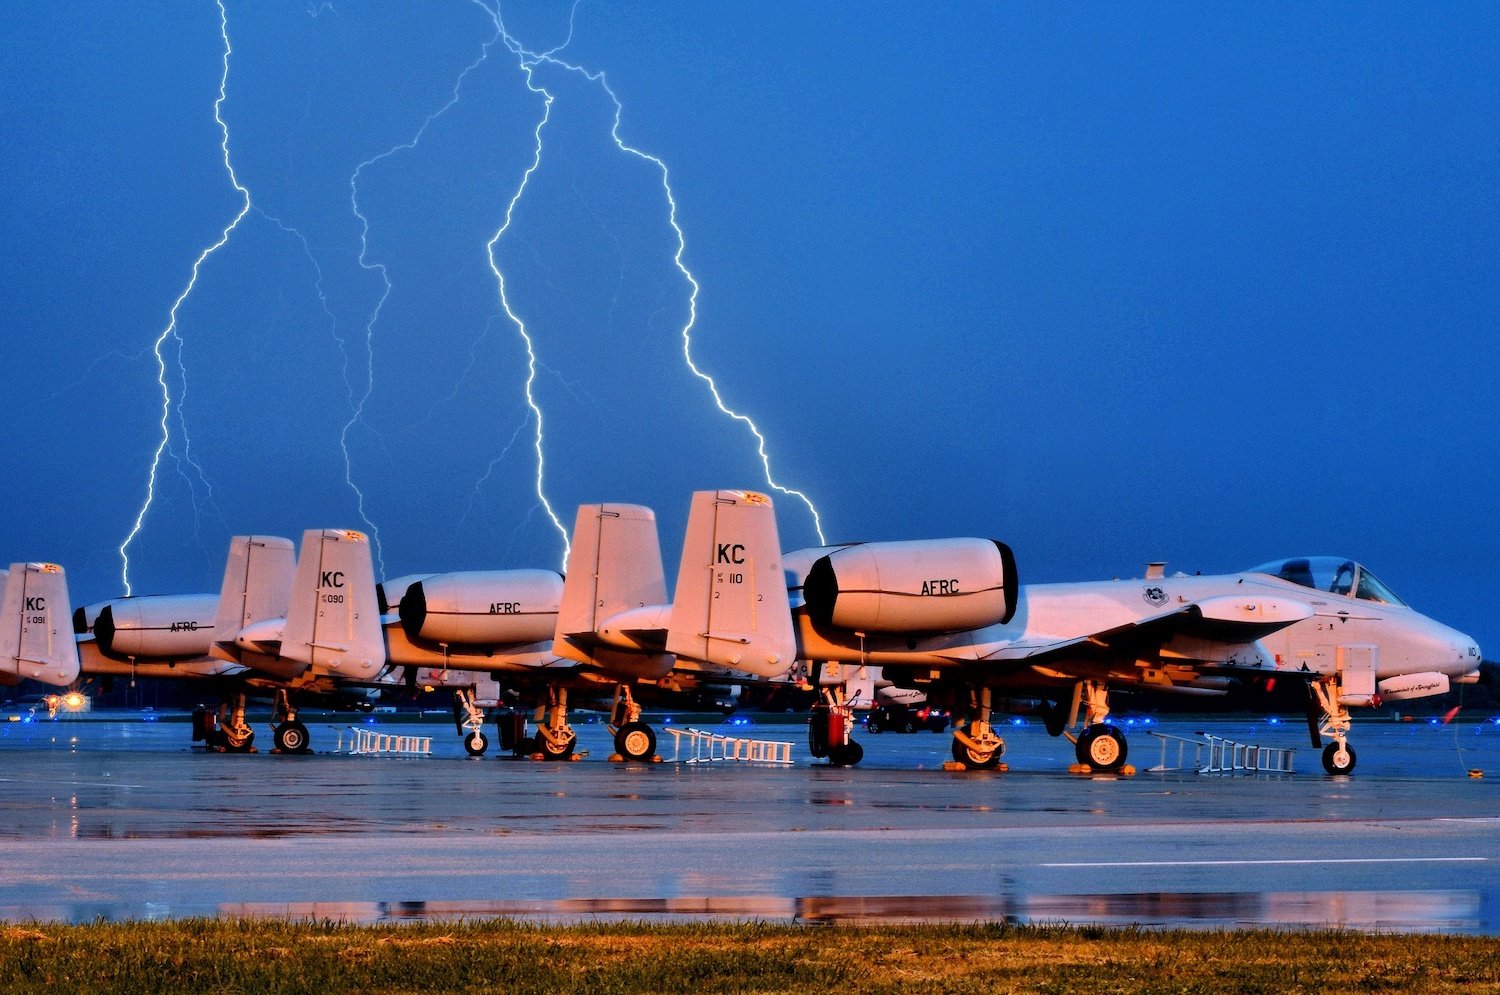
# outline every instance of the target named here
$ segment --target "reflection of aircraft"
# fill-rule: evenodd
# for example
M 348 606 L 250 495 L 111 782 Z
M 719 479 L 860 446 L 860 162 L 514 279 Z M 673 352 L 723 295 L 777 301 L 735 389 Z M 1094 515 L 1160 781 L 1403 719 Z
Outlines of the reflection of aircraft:
M 218 681 L 229 691 L 221 720 L 195 730 L 195 736 L 233 753 L 250 750 L 255 734 L 244 718 L 248 692 L 270 692 L 274 698 L 273 730 L 276 747 L 283 753 L 307 752 L 308 728 L 296 718 L 295 698 L 307 694 L 344 694 L 376 683 L 384 666 L 373 583 L 361 579 L 371 576 L 369 540 L 360 533 L 342 530 L 310 530 L 304 534 L 300 557 L 294 567 L 292 543 L 282 537 L 240 536 L 231 540 L 221 594 L 128 597 L 81 607 L 73 616 L 82 673 Z M 376 625 L 372 641 L 366 622 Z
M 977 539 L 852 544 L 786 554 L 799 660 L 883 666 L 886 678 L 968 708 L 972 721 L 954 731 L 953 757 L 970 768 L 994 767 L 1004 746 L 989 724 L 993 693 L 1044 698 L 1048 731 L 1074 740 L 1079 761 L 1101 772 L 1122 767 L 1127 747 L 1121 730 L 1106 723 L 1110 687 L 1186 693 L 1223 693 L 1233 679 L 1259 675 L 1304 680 L 1310 691 L 1309 721 L 1315 745 L 1330 735 L 1322 760 L 1330 773 L 1348 773 L 1354 765 L 1348 708 L 1445 693 L 1452 681 L 1477 681 L 1480 656 L 1474 640 L 1415 612 L 1354 561 L 1320 557 L 1285 560 L 1236 575 L 1165 577 L 1158 564 L 1141 580 L 1019 586 L 1011 550 L 1002 543 Z M 823 740 L 833 763 L 857 763 L 857 750 L 847 743 L 848 714 L 835 695 L 815 718 L 813 743 Z

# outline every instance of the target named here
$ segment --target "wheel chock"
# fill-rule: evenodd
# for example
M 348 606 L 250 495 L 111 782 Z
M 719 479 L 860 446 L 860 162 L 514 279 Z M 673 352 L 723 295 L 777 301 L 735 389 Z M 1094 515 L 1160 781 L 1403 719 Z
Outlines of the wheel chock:
M 1468 776 L 1473 779 L 1482 779 L 1484 773 L 1482 769 L 1476 768 L 1467 770 Z
M 1073 763 L 1068 766 L 1067 771 L 1069 774 L 1080 775 L 1086 775 L 1092 773 L 1092 768 L 1085 764 L 1079 763 Z
M 529 755 L 529 759 L 533 761 L 545 761 L 545 755 L 539 751 Z
M 945 761 L 942 765 L 942 770 L 947 771 L 958 772 L 967 770 L 964 764 L 956 761 Z
M 993 770 L 998 773 L 1006 773 L 1010 770 L 1008 764 L 1004 762 L 999 762 Z
M 656 764 L 663 763 L 663 757 L 659 755 L 655 754 L 651 757 L 650 763 Z
M 622 763 L 626 761 L 622 754 L 614 753 L 607 758 L 607 762 L 616 763 Z
M 573 762 L 577 762 L 582 760 L 586 754 L 581 754 L 576 752 L 571 754 L 568 759 Z
M 1137 769 L 1134 765 L 1126 764 L 1119 769 L 1118 773 L 1122 776 L 1128 777 L 1133 776 L 1137 773 Z

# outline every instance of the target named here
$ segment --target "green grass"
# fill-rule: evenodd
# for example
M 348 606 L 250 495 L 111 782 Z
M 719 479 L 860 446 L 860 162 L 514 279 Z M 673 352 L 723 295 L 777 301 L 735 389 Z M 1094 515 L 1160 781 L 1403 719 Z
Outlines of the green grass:
M 545 926 L 499 921 L 371 927 L 261 920 L 190 920 L 167 923 L 0 926 L 0 992 L 197 992 L 219 995 L 244 992 L 394 993 L 409 992 L 804 992 L 833 993 L 924 992 L 1379 992 L 1500 991 L 1500 938 L 1331 932 L 1214 932 L 1011 926 L 810 927 L 746 924 Z

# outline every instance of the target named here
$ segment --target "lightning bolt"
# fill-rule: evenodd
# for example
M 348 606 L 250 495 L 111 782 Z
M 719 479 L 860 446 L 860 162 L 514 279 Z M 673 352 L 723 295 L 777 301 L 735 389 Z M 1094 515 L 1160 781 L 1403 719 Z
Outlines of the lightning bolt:
M 222 108 L 226 98 L 232 47 L 228 31 L 227 14 L 223 0 L 216 0 L 220 16 L 220 32 L 223 43 L 222 68 L 218 96 L 214 103 L 214 117 L 221 131 L 220 145 L 224 166 L 232 185 L 241 198 L 241 208 L 222 230 L 218 239 L 200 252 L 192 267 L 189 281 L 170 309 L 168 324 L 156 338 L 152 348 L 157 364 L 157 381 L 161 396 L 160 439 L 154 451 L 149 471 L 146 497 L 135 518 L 132 527 L 118 548 L 122 563 L 122 581 L 127 596 L 131 595 L 129 548 L 140 533 L 155 497 L 158 473 L 164 456 L 169 452 L 173 409 L 173 395 L 168 382 L 165 349 L 169 338 L 177 343 L 177 366 L 185 398 L 187 386 L 186 370 L 181 358 L 183 341 L 178 331 L 178 312 L 194 289 L 202 267 L 209 258 L 229 241 L 231 235 L 251 209 L 251 197 L 248 189 L 240 183 L 231 163 L 229 148 L 229 129 L 222 116 Z M 201 469 L 191 458 L 190 443 L 178 400 L 177 411 L 184 441 L 183 456 L 172 453 L 174 458 L 193 467 L 207 487 L 208 482 Z
M 381 575 L 385 573 L 379 530 L 367 515 L 365 495 L 354 479 L 352 458 L 348 445 L 349 435 L 356 425 L 371 429 L 364 419 L 364 410 L 374 389 L 373 353 L 375 328 L 394 287 L 387 267 L 383 262 L 371 261 L 369 254 L 369 238 L 370 224 L 359 203 L 359 179 L 366 170 L 395 155 L 416 149 L 430 126 L 460 102 L 465 79 L 488 59 L 492 47 L 502 35 L 497 22 L 495 35 L 481 45 L 481 54 L 458 75 L 448 101 L 427 116 L 411 138 L 359 163 L 349 178 L 350 209 L 361 225 L 358 265 L 365 271 L 379 273 L 383 290 L 371 313 L 364 330 L 366 376 L 362 392 L 356 402 L 353 397 L 354 388 L 348 377 L 348 354 L 345 350 L 345 380 L 350 392 L 351 416 L 341 431 L 340 444 L 344 459 L 345 483 L 356 495 L 358 511 L 372 537 L 373 552 Z
M 544 112 L 535 130 L 536 154 L 506 210 L 505 221 L 488 244 L 489 263 L 498 283 L 501 302 L 525 342 L 528 359 L 526 398 L 535 423 L 534 443 L 537 459 L 536 489 L 539 499 L 566 542 L 566 533 L 543 492 L 544 463 L 542 437 L 542 413 L 533 395 L 537 361 L 533 341 L 523 322 L 511 308 L 506 291 L 506 281 L 495 259 L 495 247 L 511 225 L 514 210 L 542 159 L 542 133 L 552 111 L 553 95 L 535 82 L 534 70 L 543 63 L 581 76 L 599 86 L 613 104 L 614 112 L 610 135 L 618 150 L 652 164 L 658 172 L 669 209 L 668 221 L 677 241 L 673 262 L 690 287 L 688 318 L 681 331 L 683 357 L 690 372 L 706 384 L 719 412 L 744 425 L 754 437 L 767 484 L 776 491 L 801 501 L 810 512 L 820 545 L 826 543 L 818 508 L 803 491 L 780 484 L 773 476 L 767 438 L 750 416 L 727 405 L 713 377 L 697 365 L 692 354 L 692 334 L 696 324 L 700 284 L 685 264 L 686 238 L 678 219 L 678 205 L 670 183 L 669 169 L 662 159 L 626 143 L 620 133 L 624 105 L 610 85 L 603 70 L 592 71 L 556 57 L 571 42 L 579 1 L 575 0 L 570 17 L 568 37 L 561 45 L 542 53 L 530 52 L 506 30 L 498 8 L 491 10 L 479 0 L 471 0 L 489 12 L 510 51 L 517 56 L 528 88 L 544 97 Z
M 534 130 L 534 152 L 531 164 L 524 172 L 506 207 L 503 222 L 486 245 L 488 264 L 497 282 L 499 303 L 522 337 L 527 358 L 527 374 L 524 384 L 524 398 L 530 413 L 529 419 L 534 427 L 532 442 L 536 460 L 535 489 L 538 501 L 561 538 L 563 549 L 562 560 L 565 568 L 571 549 L 568 532 L 546 495 L 545 488 L 544 419 L 534 391 L 538 365 L 534 342 L 523 319 L 515 312 L 509 299 L 506 279 L 496 259 L 496 247 L 512 224 L 516 207 L 524 195 L 531 178 L 541 165 L 543 152 L 543 132 L 550 119 L 554 96 L 534 81 L 535 61 L 528 61 L 524 50 L 505 29 L 498 7 L 492 10 L 477 0 L 472 1 L 492 16 L 499 37 L 503 38 L 510 51 L 518 56 L 528 90 L 543 97 L 543 109 Z

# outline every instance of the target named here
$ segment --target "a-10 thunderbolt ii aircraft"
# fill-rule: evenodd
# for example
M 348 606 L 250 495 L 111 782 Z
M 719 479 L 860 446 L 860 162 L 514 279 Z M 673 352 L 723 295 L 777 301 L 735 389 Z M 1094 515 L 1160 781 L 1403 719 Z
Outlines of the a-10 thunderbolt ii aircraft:
M 955 729 L 952 756 L 968 768 L 993 767 L 1005 746 L 990 724 L 993 696 L 1042 698 L 1048 732 L 1072 739 L 1079 762 L 1097 771 L 1117 771 L 1125 762 L 1128 744 L 1119 728 L 1108 723 L 1110 688 L 1172 693 L 1225 693 L 1233 680 L 1274 677 L 1304 681 L 1309 689 L 1309 732 L 1329 774 L 1348 774 L 1355 767 L 1355 751 L 1349 744 L 1350 708 L 1447 693 L 1452 682 L 1476 682 L 1482 657 L 1474 640 L 1411 609 L 1359 563 L 1338 557 L 1297 557 L 1225 576 L 1168 576 L 1155 564 L 1142 580 L 1020 585 L 1012 552 L 1005 544 L 979 538 L 929 541 L 865 543 L 787 553 L 789 596 L 801 660 L 882 665 L 886 678 L 966 709 L 971 721 Z M 836 692 L 816 719 L 843 729 Z M 837 736 L 828 745 L 830 759 L 840 762 Z
M 1348 774 L 1355 766 L 1348 708 L 1446 693 L 1452 683 L 1476 682 L 1481 658 L 1474 640 L 1413 610 L 1355 561 L 1333 557 L 1294 557 L 1228 576 L 1166 576 L 1158 564 L 1141 580 L 1021 585 L 1011 549 L 997 540 L 961 538 L 817 547 L 784 554 L 785 588 L 759 582 L 751 602 L 766 658 L 797 659 L 799 671 L 784 676 L 826 686 L 823 703 L 814 713 L 810 738 L 815 753 L 841 766 L 857 763 L 863 753 L 849 735 L 853 722 L 844 686 L 851 669 L 880 667 L 885 680 L 965 711 L 970 721 L 954 728 L 952 757 L 972 770 L 996 767 L 1005 745 L 989 722 L 996 698 L 1038 700 L 1050 733 L 1072 739 L 1079 762 L 1097 771 L 1117 771 L 1127 760 L 1126 737 L 1108 720 L 1110 688 L 1166 693 L 1224 694 L 1235 680 L 1276 677 L 1307 683 L 1310 733 L 1329 773 Z M 667 607 L 559 624 L 559 643 L 594 644 L 621 653 L 662 645 Z M 761 534 L 707 550 L 713 576 L 749 577 L 748 564 L 767 564 L 776 556 Z M 710 616 L 702 634 L 708 642 L 733 635 Z M 684 573 L 693 543 L 684 549 Z
M 679 697 L 766 680 L 785 674 L 792 664 L 790 618 L 760 609 L 760 601 L 783 585 L 774 509 L 769 498 L 751 491 L 703 491 L 693 495 L 674 598 L 668 601 L 655 517 L 650 509 L 630 504 L 590 504 L 579 507 L 565 577 L 546 570 L 491 570 L 405 577 L 382 584 L 387 662 L 409 684 L 454 689 L 455 714 L 470 754 L 485 752 L 480 681 L 503 686 L 536 706 L 534 737 L 525 737 L 545 759 L 570 757 L 577 738 L 568 721 L 569 692 L 614 697 L 610 723 L 617 753 L 627 760 L 644 760 L 655 753 L 655 732 L 642 718 L 637 693 Z M 751 562 L 743 556 L 747 547 L 771 551 Z M 711 569 L 717 555 L 724 558 L 720 570 Z
M 349 530 L 307 530 L 296 563 L 291 541 L 275 536 L 238 536 L 231 540 L 221 594 L 155 595 L 122 598 L 81 606 L 72 616 L 71 634 L 59 647 L 70 653 L 75 675 L 147 677 L 206 682 L 225 691 L 225 705 L 217 719 L 195 728 L 195 736 L 229 752 L 249 751 L 255 734 L 245 718 L 246 699 L 253 693 L 274 697 L 273 731 L 276 747 L 283 753 L 306 752 L 309 738 L 306 726 L 297 719 L 296 701 L 310 695 L 362 698 L 379 679 L 384 663 L 373 584 L 359 582 L 370 573 L 368 538 Z M 51 579 L 54 604 L 68 605 L 65 581 L 60 570 Z M 361 623 L 367 618 L 377 621 L 376 638 L 371 640 Z

